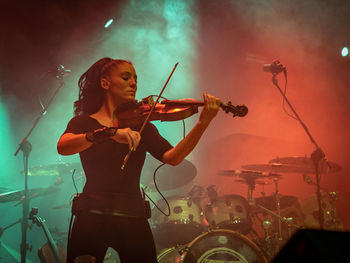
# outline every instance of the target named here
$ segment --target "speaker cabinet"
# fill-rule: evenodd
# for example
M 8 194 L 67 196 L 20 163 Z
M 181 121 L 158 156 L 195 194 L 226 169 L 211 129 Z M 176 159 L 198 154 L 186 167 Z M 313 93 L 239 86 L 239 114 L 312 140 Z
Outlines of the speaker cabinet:
M 308 262 L 327 263 L 346 262 L 350 262 L 350 232 L 342 232 L 325 230 L 307 229 L 302 229 L 295 233 L 272 261 L 273 263 Z

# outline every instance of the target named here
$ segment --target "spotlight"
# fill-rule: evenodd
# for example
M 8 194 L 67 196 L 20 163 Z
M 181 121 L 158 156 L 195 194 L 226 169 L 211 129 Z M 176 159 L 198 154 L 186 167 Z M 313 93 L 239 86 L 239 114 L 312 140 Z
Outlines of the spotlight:
M 344 57 L 348 56 L 349 52 L 349 51 L 348 47 L 343 47 L 342 52 L 341 50 L 341 55 Z
M 104 27 L 107 28 L 113 23 L 113 18 L 111 19 L 106 23 Z

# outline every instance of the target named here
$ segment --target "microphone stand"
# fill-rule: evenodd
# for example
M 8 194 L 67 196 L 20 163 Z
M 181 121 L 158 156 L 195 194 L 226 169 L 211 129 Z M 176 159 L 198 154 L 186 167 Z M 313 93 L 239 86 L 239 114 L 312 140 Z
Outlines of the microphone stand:
M 323 151 L 318 145 L 312 136 L 309 130 L 305 124 L 301 119 L 282 90 L 278 84 L 278 81 L 276 77 L 282 70 L 284 73 L 285 77 L 287 77 L 287 72 L 286 68 L 279 64 L 279 61 L 275 61 L 273 64 L 276 66 L 278 66 L 279 70 L 272 70 L 273 78 L 272 76 L 272 81 L 273 83 L 277 88 L 292 111 L 296 118 L 304 129 L 308 136 L 312 144 L 314 144 L 316 148 L 311 154 L 311 158 L 313 162 L 315 167 L 316 181 L 317 190 L 316 193 L 318 202 L 319 212 L 319 219 L 320 229 L 323 229 L 324 224 L 324 220 L 323 209 L 321 203 L 320 183 L 319 170 L 319 162 L 326 157 Z
M 28 185 L 28 163 L 29 155 L 32 149 L 31 143 L 27 140 L 38 123 L 39 121 L 46 112 L 52 101 L 64 84 L 63 77 L 65 73 L 64 67 L 61 64 L 57 69 L 57 73 L 56 77 L 59 81 L 59 85 L 45 107 L 44 107 L 39 115 L 35 120 L 32 125 L 32 126 L 26 135 L 19 144 L 19 146 L 14 154 L 15 157 L 21 149 L 23 153 L 24 159 L 24 174 L 25 178 L 24 193 L 22 207 L 21 230 L 22 236 L 20 248 L 21 259 L 21 263 L 26 263 L 26 254 L 29 247 L 26 241 L 27 237 L 28 222 L 29 206 Z

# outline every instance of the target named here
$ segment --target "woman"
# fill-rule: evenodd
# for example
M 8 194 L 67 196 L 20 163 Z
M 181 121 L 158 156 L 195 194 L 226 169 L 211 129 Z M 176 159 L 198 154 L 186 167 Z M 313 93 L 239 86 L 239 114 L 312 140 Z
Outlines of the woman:
M 137 88 L 137 75 L 131 62 L 107 58 L 103 58 L 91 66 L 79 79 L 79 99 L 74 103 L 75 111 L 75 116 L 68 124 L 66 130 L 58 141 L 58 152 L 63 155 L 70 155 L 79 153 L 86 176 L 86 183 L 82 193 L 74 200 L 72 212 L 75 216 L 67 251 L 67 261 L 72 262 L 84 255 L 89 255 L 95 257 L 97 263 L 102 262 L 108 247 L 114 248 L 118 253 L 122 263 L 135 262 L 157 262 L 153 237 L 147 220 L 148 214 L 148 209 L 140 193 L 139 182 L 141 171 L 147 151 L 162 162 L 172 165 L 178 165 L 194 148 L 211 121 L 216 116 L 220 104 L 220 100 L 203 92 L 205 105 L 195 126 L 183 140 L 174 147 L 159 134 L 155 126 L 151 122 L 147 124 L 141 135 L 136 127 L 118 128 L 118 114 L 115 110 L 121 105 L 134 102 Z M 123 171 L 121 169 L 122 162 L 130 148 L 133 152 Z

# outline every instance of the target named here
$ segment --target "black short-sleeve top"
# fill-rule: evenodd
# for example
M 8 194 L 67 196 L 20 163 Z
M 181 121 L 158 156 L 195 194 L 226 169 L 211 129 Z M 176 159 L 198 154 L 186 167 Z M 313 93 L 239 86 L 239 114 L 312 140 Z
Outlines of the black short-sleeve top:
M 115 193 L 136 194 L 140 194 L 140 177 L 147 151 L 156 158 L 161 161 L 164 153 L 172 148 L 172 145 L 160 135 L 156 127 L 152 124 L 148 123 L 142 133 L 140 143 L 136 151 L 132 153 L 123 171 L 121 169 L 122 162 L 129 150 L 128 145 L 116 142 L 111 138 L 99 144 L 94 144 L 87 149 L 79 153 L 82 164 L 86 177 L 86 182 L 83 193 Z M 87 115 L 75 116 L 70 120 L 64 133 L 68 133 L 79 134 L 84 133 L 105 127 L 95 119 Z

